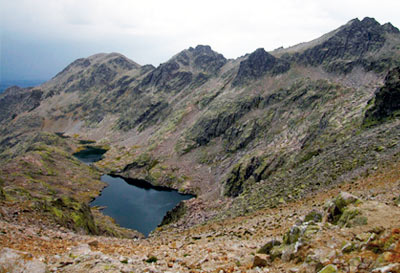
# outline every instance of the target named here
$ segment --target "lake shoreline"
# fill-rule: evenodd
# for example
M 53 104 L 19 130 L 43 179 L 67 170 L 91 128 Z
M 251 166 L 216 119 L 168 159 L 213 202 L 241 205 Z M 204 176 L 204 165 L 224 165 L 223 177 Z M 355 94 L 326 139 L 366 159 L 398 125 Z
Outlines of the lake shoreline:
M 164 218 L 185 200 L 188 200 L 196 197 L 195 195 L 182 193 L 175 189 L 163 186 L 156 186 L 142 179 L 136 179 L 128 178 L 115 174 L 102 174 L 100 180 L 107 184 L 100 192 L 98 196 L 92 199 L 88 204 L 92 207 L 100 208 L 101 212 L 105 215 L 112 217 L 119 226 L 138 231 L 147 237 L 148 235 L 163 223 Z M 87 146 L 72 155 L 85 164 L 89 165 L 102 159 L 102 155 L 107 151 L 94 146 L 85 145 Z

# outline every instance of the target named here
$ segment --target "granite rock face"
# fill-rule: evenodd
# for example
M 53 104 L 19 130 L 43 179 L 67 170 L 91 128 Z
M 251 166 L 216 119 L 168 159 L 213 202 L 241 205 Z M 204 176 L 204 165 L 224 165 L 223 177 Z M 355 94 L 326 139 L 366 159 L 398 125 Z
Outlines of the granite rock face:
M 192 54 L 193 58 L 193 62 L 195 67 L 209 73 L 216 73 L 222 66 L 226 64 L 227 60 L 225 58 L 222 54 L 217 53 L 210 48 L 212 47 L 205 45 L 199 45 L 194 48 L 189 48 L 188 51 Z
M 400 67 L 396 67 L 388 73 L 385 79 L 385 85 L 376 92 L 375 97 L 370 103 L 373 103 L 372 107 L 367 110 L 365 117 L 364 123 L 368 125 L 368 124 L 380 122 L 385 119 L 399 115 L 400 105 Z
M 374 63 L 370 63 L 366 58 L 367 54 L 380 50 L 384 45 L 387 38 L 387 34 L 398 34 L 399 30 L 390 24 L 380 25 L 375 19 L 366 17 L 362 21 L 355 19 L 337 30 L 331 37 L 319 44 L 306 50 L 302 53 L 298 54 L 295 58 L 298 62 L 315 66 L 320 65 L 324 65 L 325 69 L 331 72 L 349 73 L 356 65 L 361 65 L 368 69 L 374 69 Z
M 8 88 L 0 98 L 0 105 L 3 105 L 0 109 L 0 123 L 11 120 L 21 113 L 26 111 L 29 112 L 33 110 L 39 106 L 43 95 L 43 91 L 38 88 L 22 88 L 15 86 Z
M 211 108 L 209 110 L 206 114 L 197 120 L 188 133 L 188 138 L 194 140 L 197 145 L 204 145 L 214 138 L 222 135 L 239 119 L 244 115 L 259 106 L 262 98 L 258 96 L 253 97 L 249 97 L 237 100 L 233 102 L 229 101 L 218 104 Z
M 169 92 L 178 92 L 186 87 L 191 83 L 197 81 L 201 81 L 203 77 L 209 78 L 208 77 L 215 74 L 227 61 L 222 55 L 215 52 L 208 46 L 199 45 L 195 48 L 190 48 L 179 53 L 173 57 L 167 62 L 162 64 L 146 76 L 140 84 L 138 89 L 143 90 L 147 88 L 155 88 L 158 92 L 162 91 Z
M 259 48 L 254 52 L 249 55 L 246 59 L 240 62 L 239 70 L 232 84 L 233 86 L 237 86 L 245 84 L 255 80 L 269 73 L 271 75 L 275 75 L 284 73 L 290 69 L 290 65 L 287 61 L 279 59 L 266 52 L 263 48 Z
M 174 61 L 169 62 L 161 65 L 156 69 L 152 72 L 141 82 L 140 87 L 143 88 L 150 86 L 154 86 L 160 90 L 169 91 L 178 90 L 183 88 L 191 82 L 192 78 L 192 74 L 189 72 L 179 71 L 180 67 L 178 63 Z
M 87 58 L 78 59 L 69 65 L 51 80 L 52 94 L 53 95 L 62 91 L 69 92 L 76 92 L 74 91 L 86 92 L 94 88 L 104 89 L 106 90 L 111 88 L 110 84 L 116 77 L 119 73 L 139 69 L 139 65 L 120 54 L 116 53 L 112 53 L 108 54 L 100 53 Z
M 160 224 L 160 226 L 167 225 L 176 222 L 181 218 L 182 218 L 185 213 L 187 208 L 186 207 L 184 202 L 180 202 L 177 206 L 170 211 L 169 210 L 165 216 L 164 216 L 162 221 Z

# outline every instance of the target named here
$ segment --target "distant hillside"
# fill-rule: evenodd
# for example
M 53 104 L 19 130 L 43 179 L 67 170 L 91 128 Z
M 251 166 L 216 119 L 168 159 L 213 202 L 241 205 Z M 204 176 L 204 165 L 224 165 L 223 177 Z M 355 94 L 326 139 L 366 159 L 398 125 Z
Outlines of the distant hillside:
M 6 80 L 0 82 L 0 93 L 1 93 L 6 89 L 12 86 L 27 87 L 31 87 L 39 85 L 45 82 L 47 80 Z

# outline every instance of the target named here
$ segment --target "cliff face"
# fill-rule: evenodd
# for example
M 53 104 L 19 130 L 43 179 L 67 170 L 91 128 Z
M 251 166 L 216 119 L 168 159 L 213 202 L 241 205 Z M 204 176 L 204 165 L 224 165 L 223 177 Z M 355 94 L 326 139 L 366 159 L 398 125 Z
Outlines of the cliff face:
M 400 56 L 400 34 L 398 29 L 389 24 L 382 25 L 371 18 L 356 19 L 316 40 L 286 49 L 269 52 L 262 49 L 234 60 L 228 60 L 205 45 L 184 50 L 156 68 L 149 65 L 141 66 L 119 54 L 99 54 L 73 62 L 48 82 L 32 89 L 11 88 L 0 96 L 0 155 L 3 160 L 12 160 L 27 152 L 37 132 L 61 132 L 70 137 L 95 140 L 110 147 L 103 160 L 95 164 L 100 171 L 147 180 L 156 185 L 162 185 L 197 194 L 198 199 L 187 203 L 184 216 L 178 223 L 189 225 L 212 218 L 232 216 L 298 199 L 321 188 L 331 187 L 360 175 L 382 163 L 396 157 L 400 149 L 397 139 L 400 124 L 398 120 L 398 91 Z M 206 203 L 200 217 L 195 209 L 202 201 Z
M 254 52 L 249 55 L 246 59 L 240 62 L 239 70 L 233 82 L 234 86 L 238 85 L 242 85 L 248 82 L 256 80 L 260 78 L 268 73 L 271 75 L 275 75 L 283 73 L 290 69 L 290 63 L 284 60 L 275 57 L 265 51 L 264 49 L 260 48 Z
M 374 98 L 369 102 L 373 105 L 367 110 L 364 123 L 369 126 L 370 126 L 383 121 L 386 119 L 392 118 L 399 115 L 400 105 L 400 67 L 397 67 L 389 71 L 385 79 L 384 85 L 377 91 Z
M 340 29 L 331 37 L 319 45 L 306 50 L 298 56 L 299 61 L 313 65 L 318 65 L 325 64 L 327 70 L 339 72 L 342 67 L 342 72 L 349 72 L 355 64 L 360 64 L 365 67 L 368 67 L 369 60 L 366 58 L 369 53 L 376 53 L 383 47 L 387 39 L 387 34 L 399 34 L 399 30 L 389 25 L 381 25 L 372 18 L 367 17 L 361 21 L 357 19 L 351 21 L 346 25 Z M 378 69 L 374 67 L 370 67 L 373 69 Z

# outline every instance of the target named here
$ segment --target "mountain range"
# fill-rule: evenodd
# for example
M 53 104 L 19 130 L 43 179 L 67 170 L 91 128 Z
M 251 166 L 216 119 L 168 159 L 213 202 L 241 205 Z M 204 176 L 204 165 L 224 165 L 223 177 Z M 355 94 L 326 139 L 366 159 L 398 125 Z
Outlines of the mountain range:
M 74 61 L 49 81 L 32 88 L 9 87 L 0 97 L 0 197 L 10 211 L 18 208 L 21 215 L 28 215 L 30 225 L 39 217 L 46 226 L 61 227 L 89 234 L 129 237 L 132 233 L 117 226 L 100 212 L 88 206 L 89 202 L 99 194 L 104 185 L 97 177 L 106 173 L 128 178 L 143 179 L 156 186 L 164 186 L 197 196 L 193 199 L 184 201 L 166 217 L 160 230 L 185 228 L 248 215 L 264 209 L 271 209 L 295 202 L 346 185 L 398 161 L 400 152 L 400 31 L 390 23 L 380 24 L 375 19 L 366 17 L 362 20 L 356 19 L 312 41 L 268 52 L 261 48 L 235 59 L 227 59 L 204 44 L 185 49 L 157 67 L 150 65 L 140 65 L 118 53 L 102 53 Z M 89 167 L 72 158 L 72 153 L 80 149 L 86 140 L 107 150 L 102 160 Z M 8 222 L 17 221 L 15 216 L 3 216 Z

